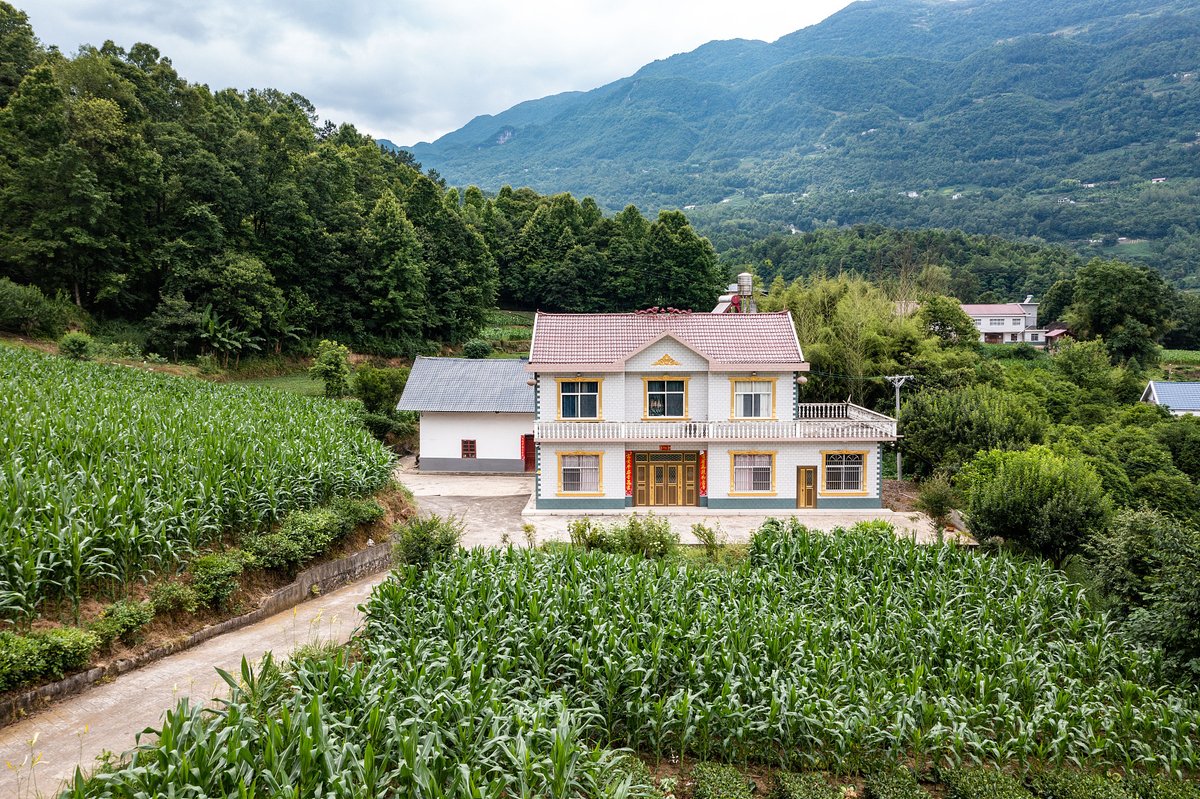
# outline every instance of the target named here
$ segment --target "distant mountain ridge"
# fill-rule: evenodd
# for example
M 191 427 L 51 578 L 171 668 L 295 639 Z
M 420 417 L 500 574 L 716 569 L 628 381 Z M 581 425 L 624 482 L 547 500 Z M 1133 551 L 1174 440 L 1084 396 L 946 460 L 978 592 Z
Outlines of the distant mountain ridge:
M 899 210 L 898 195 L 956 195 L 968 203 L 918 223 L 954 224 L 981 192 L 1034 194 L 1068 181 L 1101 183 L 1168 175 L 1176 182 L 1200 178 L 1200 0 L 865 0 L 774 42 L 720 40 L 645 66 L 632 75 L 586 92 L 571 92 L 525 102 L 495 116 L 482 116 L 431 143 L 404 148 L 455 185 L 473 183 L 492 191 L 506 184 L 591 195 L 609 209 L 634 203 L 645 209 L 697 206 L 696 218 L 713 228 L 735 216 L 776 231 L 783 224 L 804 228 L 853 221 L 889 222 L 888 213 L 855 211 L 855 201 L 829 203 L 829 193 L 861 192 Z M 1081 204 L 1079 224 L 1049 238 L 1088 237 L 1112 221 Z M 968 212 L 965 227 L 993 233 L 986 222 L 975 224 Z M 733 196 L 734 208 L 705 209 Z M 1047 235 L 1030 223 L 1018 235 Z

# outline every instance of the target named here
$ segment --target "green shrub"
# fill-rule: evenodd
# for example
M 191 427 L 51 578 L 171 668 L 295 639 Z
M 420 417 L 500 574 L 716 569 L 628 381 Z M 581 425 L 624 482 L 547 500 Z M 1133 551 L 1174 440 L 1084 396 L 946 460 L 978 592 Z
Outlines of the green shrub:
M 266 568 L 291 568 L 304 563 L 327 550 L 334 542 L 354 530 L 358 525 L 370 523 L 382 517 L 385 511 L 371 499 L 338 498 L 325 507 L 291 513 L 275 528 L 268 532 L 246 536 L 243 540 L 243 548 L 254 557 L 256 565 Z
M 707 556 L 715 561 L 719 551 L 726 543 L 726 535 L 719 523 L 711 527 L 697 522 L 691 527 L 692 534 L 703 547 Z
M 896 767 L 873 772 L 867 775 L 865 782 L 865 799 L 928 799 L 929 794 L 921 788 L 916 778 L 911 770 L 901 767 Z
M 668 519 L 650 514 L 643 516 L 634 513 L 625 523 L 614 526 L 612 533 L 620 543 L 621 550 L 627 554 L 640 554 L 648 558 L 661 558 L 671 554 L 678 548 L 679 536 L 671 527 Z
M 99 644 L 97 636 L 86 630 L 74 627 L 62 627 L 33 632 L 29 637 L 39 642 L 42 648 L 45 667 L 44 674 L 60 679 L 67 673 L 85 668 Z
M 463 348 L 463 356 L 470 359 L 481 359 L 489 357 L 492 353 L 493 349 L 491 345 L 488 341 L 481 339 L 473 339 L 466 342 Z
M 0 691 L 6 691 L 50 678 L 59 679 L 67 673 L 85 667 L 98 645 L 97 637 L 89 632 L 78 628 L 64 627 L 33 632 L 28 635 L 20 635 L 10 632 L 0 632 Z
M 313 365 L 308 369 L 312 378 L 323 383 L 325 396 L 330 398 L 339 399 L 350 393 L 350 380 L 349 349 L 335 341 L 322 340 L 318 347 L 318 354 Z
M 1119 782 L 1111 781 L 1100 775 L 1076 771 L 1058 769 L 1031 773 L 1026 780 L 1026 784 L 1033 793 L 1041 799 L 1131 799 L 1130 795 Z
M 1127 794 L 1135 799 L 1200 799 L 1200 784 L 1166 777 L 1153 777 L 1146 775 L 1130 775 L 1123 780 L 1122 785 L 1125 789 Z
M 59 354 L 70 359 L 79 361 L 88 360 L 92 357 L 95 349 L 92 339 L 85 333 L 73 331 L 65 334 L 61 337 L 58 343 Z
M 1111 502 L 1098 475 L 1083 457 L 1061 455 L 1045 447 L 1038 446 L 1022 452 L 987 451 L 978 453 L 962 471 L 958 478 L 965 490 L 967 521 L 971 532 L 979 541 L 997 537 L 1048 559 L 1060 567 L 1066 558 L 1086 547 L 1093 537 L 1107 526 L 1111 511 Z
M 183 613 L 195 613 L 199 606 L 199 597 L 193 587 L 174 580 L 169 580 L 152 585 L 149 594 L 149 602 L 155 614 L 167 616 Z
M 843 795 L 842 791 L 828 784 L 819 774 L 797 774 L 786 772 L 780 772 L 776 777 L 776 785 L 771 795 L 771 799 L 842 799 Z
M 1013 778 L 999 771 L 983 768 L 956 768 L 942 771 L 940 775 L 942 784 L 947 788 L 946 796 L 950 799 L 1032 799 L 1032 794 Z
M 140 639 L 140 631 L 154 618 L 154 610 L 150 603 L 122 600 L 105 608 L 98 619 L 90 625 L 91 632 L 95 634 L 102 648 L 109 648 L 117 639 L 128 645 L 135 645 Z
M 359 526 L 372 523 L 382 518 L 385 514 L 385 509 L 374 500 L 369 498 L 356 498 L 344 497 L 335 499 L 328 505 L 342 520 L 348 527 L 345 532 L 351 532 L 355 528 Z
M 240 550 L 232 549 L 227 551 L 210 553 L 202 556 L 193 561 L 189 568 L 192 578 L 192 587 L 199 601 L 203 606 L 218 609 L 224 608 L 229 599 L 239 587 L 238 577 L 247 565 L 253 563 L 253 556 Z
M 43 647 L 40 641 L 29 636 L 24 636 L 9 632 L 0 632 L 0 691 L 9 690 L 36 680 L 47 670 Z
M 264 568 L 290 568 L 307 561 L 326 550 L 334 540 L 347 530 L 347 526 L 336 512 L 328 507 L 290 513 L 277 527 L 268 532 L 243 537 L 242 545 L 255 559 L 256 564 Z
M 654 790 L 655 781 L 652 774 L 642 760 L 632 754 L 621 754 L 614 757 L 611 763 L 610 779 L 608 783 L 611 795 L 618 795 L 618 787 L 627 781 L 629 789 L 628 796 L 639 797 L 657 797 L 661 799 L 662 794 Z
M 457 549 L 464 529 L 461 520 L 454 517 L 441 517 L 434 514 L 415 518 L 394 528 L 393 533 L 395 542 L 393 552 L 396 563 L 416 566 L 420 570 L 424 570 L 434 563 L 448 559 Z
M 0 278 L 0 330 L 31 336 L 58 337 L 72 319 L 78 319 L 80 313 L 61 295 L 53 299 L 47 298 L 37 287 L 18 284 L 7 278 Z
M 674 553 L 679 545 L 679 536 L 671 527 L 668 519 L 650 514 L 642 516 L 635 513 L 625 521 L 604 527 L 590 519 L 577 520 L 568 524 L 568 531 L 572 544 L 587 549 L 617 554 L 640 555 L 649 558 L 661 558 Z
M 694 782 L 692 796 L 696 799 L 744 799 L 752 796 L 754 786 L 741 773 L 731 766 L 712 763 L 699 763 L 692 769 L 691 776 Z
M 589 518 L 575 519 L 568 523 L 568 535 L 572 544 L 587 550 L 612 551 L 609 545 L 608 536 L 604 527 Z
M 892 523 L 882 519 L 873 519 L 875 520 L 860 521 L 855 523 L 849 528 L 851 533 L 857 534 L 878 536 L 888 540 L 894 540 L 896 535 L 895 527 Z
M 358 368 L 354 376 L 354 392 L 356 397 L 361 400 L 367 411 L 372 414 L 387 414 L 394 411 L 406 384 L 410 371 L 408 367 L 394 368 L 376 368 L 369 365 L 363 365 Z
M 143 351 L 136 344 L 126 341 L 103 343 L 93 341 L 92 353 L 98 357 L 119 360 L 143 360 Z
M 202 354 L 196 357 L 196 364 L 199 370 L 202 375 L 214 375 L 219 374 L 221 370 L 219 362 L 214 354 Z

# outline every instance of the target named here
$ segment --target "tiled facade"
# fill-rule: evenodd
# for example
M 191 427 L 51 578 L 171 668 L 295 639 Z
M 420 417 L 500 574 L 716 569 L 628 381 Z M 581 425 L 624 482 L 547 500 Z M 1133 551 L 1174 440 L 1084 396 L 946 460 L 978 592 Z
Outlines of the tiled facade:
M 538 315 L 528 370 L 536 379 L 535 441 L 537 454 L 535 503 L 538 509 L 599 509 L 703 506 L 712 509 L 839 509 L 880 507 L 880 471 L 883 442 L 895 440 L 895 420 L 850 404 L 802 404 L 797 401 L 797 379 L 807 370 L 788 314 L 705 314 L 656 320 L 639 315 Z M 571 342 L 591 342 L 572 350 Z

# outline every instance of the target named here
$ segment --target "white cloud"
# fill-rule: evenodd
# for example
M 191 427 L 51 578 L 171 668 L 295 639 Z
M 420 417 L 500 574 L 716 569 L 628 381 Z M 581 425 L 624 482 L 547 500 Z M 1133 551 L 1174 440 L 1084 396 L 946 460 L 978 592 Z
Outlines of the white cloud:
M 99 45 L 109 38 L 125 48 L 141 40 L 157 47 L 186 79 L 219 88 L 271 87 L 307 96 L 323 118 L 352 122 L 365 132 L 406 145 L 456 129 L 478 114 L 497 113 L 519 102 L 569 90 L 586 90 L 630 74 L 647 62 L 688 51 L 712 39 L 745 38 L 771 40 L 822 19 L 847 4 L 847 0 L 813 0 L 788 3 L 759 0 L 659 0 L 519 0 L 507 3 L 479 0 L 411 0 L 387 3 L 364 0 L 139 0 L 44 0 L 25 9 L 41 41 L 71 53 L 81 44 Z

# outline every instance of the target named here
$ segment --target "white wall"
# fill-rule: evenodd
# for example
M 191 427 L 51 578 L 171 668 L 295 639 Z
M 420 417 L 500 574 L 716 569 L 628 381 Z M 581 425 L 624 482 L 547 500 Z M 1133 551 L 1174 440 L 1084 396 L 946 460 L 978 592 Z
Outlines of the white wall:
M 577 442 L 579 443 L 548 444 L 544 443 L 540 445 L 540 465 L 539 496 L 553 498 L 557 496 L 559 479 L 558 468 L 558 453 L 575 452 L 602 453 L 601 464 L 601 486 L 604 496 L 614 498 L 623 498 L 625 494 L 625 444 L 619 443 Z
M 461 440 L 472 439 L 477 441 L 477 459 L 521 459 L 521 435 L 533 433 L 533 415 L 513 413 L 428 413 L 421 413 L 420 434 L 420 455 L 424 458 L 461 458 Z
M 733 408 L 730 382 L 749 379 L 750 373 L 736 373 L 714 372 L 709 374 L 708 386 L 709 392 L 709 419 L 716 421 L 733 419 Z M 755 378 L 769 378 L 775 380 L 775 420 L 789 420 L 794 418 L 793 372 L 775 373 L 758 372 Z
M 781 497 L 796 497 L 796 471 L 798 466 L 818 466 L 818 496 L 833 498 L 852 495 L 839 492 L 825 493 L 822 451 L 865 451 L 864 476 L 866 497 L 878 497 L 878 445 L 873 442 L 770 443 L 759 442 L 750 444 L 710 444 L 708 454 L 708 496 L 714 498 L 729 497 L 731 481 L 731 451 L 775 452 L 775 495 Z

